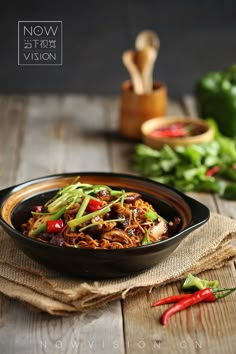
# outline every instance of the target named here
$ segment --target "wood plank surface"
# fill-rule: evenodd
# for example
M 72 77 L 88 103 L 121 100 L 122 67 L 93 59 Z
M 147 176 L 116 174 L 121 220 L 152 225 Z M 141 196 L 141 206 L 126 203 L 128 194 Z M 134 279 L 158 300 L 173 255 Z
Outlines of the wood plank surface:
M 139 294 L 123 301 L 124 326 L 125 330 L 126 348 L 128 354 L 133 354 L 144 351 L 147 353 L 155 353 L 159 350 L 164 353 L 196 353 L 200 352 L 209 353 L 235 353 L 235 338 L 234 331 L 236 320 L 235 307 L 236 296 L 232 295 L 231 299 L 217 303 L 201 306 L 196 306 L 176 315 L 172 320 L 169 326 L 163 328 L 160 323 L 160 317 L 164 308 L 151 309 L 151 304 L 156 300 L 179 292 L 181 285 L 180 281 L 166 286 L 155 289 L 150 293 Z M 235 271 L 231 265 L 218 270 L 205 272 L 201 275 L 207 279 L 219 279 L 222 286 L 229 287 L 235 286 Z M 194 106 L 192 103 L 190 111 L 189 106 L 182 105 L 169 101 L 168 115 L 194 115 Z M 207 205 L 213 211 L 218 211 L 218 206 L 215 202 L 215 197 L 207 193 L 188 193 L 187 194 Z M 218 314 L 222 317 L 222 322 L 217 322 Z
M 16 171 L 18 166 L 19 160 L 19 146 L 21 143 L 25 122 L 25 113 L 27 102 L 27 98 L 23 96 L 0 96 L 0 121 L 1 123 L 0 136 L 0 183 L 2 189 L 15 183 Z
M 9 121 L 12 117 L 15 106 L 21 104 L 14 97 L 0 101 L 3 107 L 4 119 L 4 124 L 0 132 L 0 143 L 8 147 L 7 138 L 9 131 L 13 125 L 13 134 L 10 138 L 11 146 L 5 150 L 4 159 L 1 163 L 1 167 L 6 167 L 4 176 L 1 180 L 1 187 L 40 176 L 62 172 L 89 171 L 110 171 L 110 164 L 108 154 L 108 147 L 104 137 L 105 115 L 103 99 L 79 96 L 31 96 L 28 101 L 24 118 L 16 116 L 13 122 Z M 31 311 L 20 303 L 1 296 L 0 309 L 1 307 L 0 353 L 7 353 L 72 353 L 110 353 L 117 352 L 118 345 L 120 354 L 124 353 L 124 346 L 121 302 L 117 301 L 104 306 L 100 309 L 64 318 L 54 318 L 46 314 L 39 314 Z M 23 140 L 16 137 L 22 128 L 21 120 L 25 121 Z M 18 160 L 10 159 L 11 155 L 15 155 Z
M 145 353 L 151 354 L 159 351 L 163 353 L 235 353 L 236 345 L 234 331 L 236 321 L 235 308 L 236 297 L 234 295 L 217 303 L 197 306 L 180 313 L 170 319 L 170 325 L 163 329 L 159 321 L 163 309 L 152 309 L 151 304 L 158 298 L 178 292 L 181 284 L 178 282 L 119 301 L 113 302 L 90 312 L 62 318 L 34 312 L 18 302 L 0 295 L 0 353 L 25 353 L 99 353 L 103 354 L 116 353 L 122 354 Z M 0 132 L 0 189 L 31 178 L 54 173 L 82 171 L 105 171 L 122 172 L 135 174 L 133 159 L 136 142 L 124 139 L 117 132 L 119 116 L 119 97 L 92 97 L 72 95 L 64 96 L 53 95 L 49 96 L 34 95 L 27 98 L 15 96 L 0 97 L 0 110 L 2 126 Z M 191 193 L 190 195 L 207 205 L 210 209 L 235 218 L 235 202 L 226 202 L 206 193 Z M 203 276 L 210 279 L 219 279 L 222 286 L 229 287 L 235 286 L 235 269 L 232 263 L 221 269 L 205 272 Z M 194 100 L 189 96 L 180 103 L 169 101 L 168 115 L 195 115 Z

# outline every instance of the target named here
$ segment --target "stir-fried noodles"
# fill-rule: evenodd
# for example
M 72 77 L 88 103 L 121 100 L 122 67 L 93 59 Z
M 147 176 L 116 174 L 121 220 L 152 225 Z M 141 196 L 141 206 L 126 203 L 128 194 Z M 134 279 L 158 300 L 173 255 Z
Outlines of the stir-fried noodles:
M 116 190 L 104 185 L 94 185 L 81 183 L 77 180 L 72 184 L 67 186 L 58 191 L 58 193 L 43 206 L 35 206 L 31 216 L 28 221 L 21 226 L 23 234 L 39 240 L 43 242 L 66 247 L 101 249 L 111 249 L 135 247 L 161 241 L 167 239 L 175 234 L 179 229 L 181 222 L 180 218 L 176 217 L 169 221 L 166 220 L 155 211 L 152 205 L 142 199 L 141 194 L 134 192 L 127 192 L 123 190 Z

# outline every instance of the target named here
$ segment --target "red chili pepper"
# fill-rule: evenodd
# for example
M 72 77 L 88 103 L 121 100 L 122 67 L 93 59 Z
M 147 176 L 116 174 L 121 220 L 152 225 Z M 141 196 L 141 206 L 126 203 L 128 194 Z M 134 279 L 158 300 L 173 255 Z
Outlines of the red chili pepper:
M 185 294 L 175 295 L 164 298 L 161 299 L 157 301 L 152 304 L 152 307 L 154 307 L 166 304 L 173 303 L 177 302 L 181 300 L 192 296 L 192 292 L 191 294 Z
M 90 199 L 87 206 L 86 210 L 90 212 L 93 212 L 98 210 L 102 208 L 103 204 L 103 202 L 99 200 L 94 199 Z
M 206 172 L 206 176 L 210 177 L 216 174 L 220 171 L 220 167 L 219 166 L 215 166 L 213 167 L 207 170 L 209 171 Z
M 152 307 L 156 307 L 162 305 L 171 303 L 175 303 L 183 299 L 185 299 L 191 297 L 193 293 L 184 293 L 186 294 L 175 295 L 164 298 L 157 301 L 152 304 Z M 215 295 L 213 296 L 210 295 L 209 297 L 205 299 L 205 301 L 210 302 L 217 300 Z
M 187 297 L 184 297 L 166 310 L 163 314 L 161 320 L 161 322 L 164 326 L 167 322 L 168 318 L 177 312 L 178 312 L 190 306 L 200 302 L 206 301 L 210 301 L 212 302 L 225 297 L 229 295 L 236 290 L 236 288 L 228 289 L 224 288 L 220 289 L 205 288 L 194 293 Z
M 38 206 L 34 206 L 33 211 L 36 212 L 41 213 L 42 212 L 43 206 L 41 205 L 36 205 Z
M 205 289 L 197 291 L 198 292 L 193 293 L 190 297 L 184 298 L 173 305 L 166 310 L 163 314 L 161 318 L 161 321 L 162 325 L 166 325 L 168 319 L 174 314 L 190 306 L 198 303 L 203 301 L 211 296 L 214 297 L 213 301 L 217 300 L 216 299 L 214 294 L 213 293 L 211 288 L 205 288 Z
M 63 220 L 59 219 L 60 220 L 48 220 L 47 223 L 47 232 L 52 233 L 57 233 L 61 231 L 62 231 L 62 230 L 64 226 Z

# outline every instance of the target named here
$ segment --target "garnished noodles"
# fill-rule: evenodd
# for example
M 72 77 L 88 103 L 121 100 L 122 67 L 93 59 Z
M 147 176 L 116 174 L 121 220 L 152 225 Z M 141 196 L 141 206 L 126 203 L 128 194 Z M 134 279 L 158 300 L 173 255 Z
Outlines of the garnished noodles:
M 143 200 L 140 194 L 135 192 L 127 192 L 123 190 L 116 190 L 104 185 L 95 185 L 80 183 L 77 179 L 74 183 L 63 188 L 51 199 L 44 206 L 35 206 L 32 215 L 28 221 L 21 226 L 23 234 L 46 243 L 50 243 L 59 246 L 79 248 L 100 249 L 111 249 L 135 247 L 161 241 L 167 239 L 175 234 L 179 229 L 181 222 L 180 218 L 176 217 L 172 220 L 168 221 L 158 214 L 148 202 Z

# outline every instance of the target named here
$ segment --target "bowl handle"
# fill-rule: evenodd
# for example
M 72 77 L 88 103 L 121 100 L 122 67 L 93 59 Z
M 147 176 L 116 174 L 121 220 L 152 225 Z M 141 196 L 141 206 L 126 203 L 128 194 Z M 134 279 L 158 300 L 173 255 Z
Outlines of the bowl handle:
M 10 187 L 0 190 L 0 207 L 1 205 L 7 196 L 8 196 L 9 192 L 10 192 L 17 186 L 12 186 L 14 187 Z
M 200 202 L 193 199 L 191 197 L 185 196 L 185 197 L 188 201 L 190 207 L 192 211 L 192 218 L 191 222 L 189 226 L 194 226 L 203 224 L 208 221 L 210 216 L 210 212 L 209 208 Z

